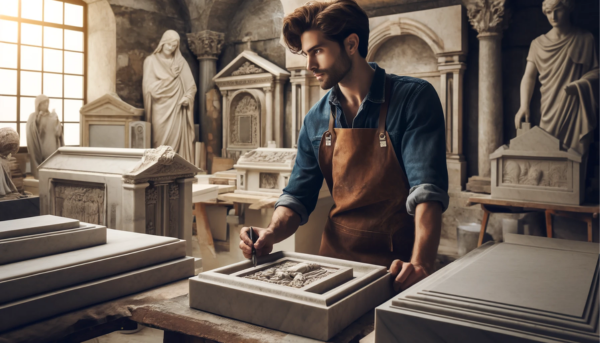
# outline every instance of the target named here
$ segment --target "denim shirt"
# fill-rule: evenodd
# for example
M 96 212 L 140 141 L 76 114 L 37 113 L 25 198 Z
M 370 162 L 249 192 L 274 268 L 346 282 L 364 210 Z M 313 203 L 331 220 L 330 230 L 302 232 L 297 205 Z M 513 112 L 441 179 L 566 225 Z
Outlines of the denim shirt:
M 445 123 L 442 107 L 438 96 L 433 86 L 424 80 L 410 77 L 389 74 L 391 81 L 391 100 L 389 104 L 386 122 L 386 129 L 401 167 L 405 172 L 411 188 L 406 204 L 408 213 L 414 215 L 415 208 L 420 203 L 431 201 L 440 201 L 445 212 L 448 206 L 448 176 L 446 162 Z M 301 218 L 301 225 L 305 224 L 316 205 L 320 189 L 324 178 L 318 163 L 319 145 L 324 132 L 328 130 L 331 103 L 337 108 L 335 128 L 350 128 L 346 121 L 337 95 L 338 89 L 336 85 L 319 101 L 315 104 L 307 114 L 299 134 L 297 155 L 294 167 L 288 183 L 274 207 L 285 206 L 296 212 Z M 369 63 L 376 70 L 369 91 L 352 123 L 351 128 L 377 128 L 380 108 L 384 102 L 385 70 L 373 63 Z

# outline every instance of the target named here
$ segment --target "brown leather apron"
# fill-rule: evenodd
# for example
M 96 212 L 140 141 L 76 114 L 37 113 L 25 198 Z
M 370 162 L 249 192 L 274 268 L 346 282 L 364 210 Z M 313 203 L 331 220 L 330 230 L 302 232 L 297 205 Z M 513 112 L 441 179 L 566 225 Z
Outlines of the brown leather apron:
M 329 130 L 323 134 L 319 149 L 319 164 L 334 201 L 323 235 L 319 255 L 385 266 L 389 267 L 393 260 L 410 261 L 414 240 L 414 218 L 407 213 L 406 202 L 410 187 L 405 173 L 398 161 L 385 126 L 391 91 L 390 80 L 386 78 L 385 91 L 385 101 L 381 106 L 379 115 L 378 128 L 334 128 L 336 110 L 333 104 L 329 124 Z

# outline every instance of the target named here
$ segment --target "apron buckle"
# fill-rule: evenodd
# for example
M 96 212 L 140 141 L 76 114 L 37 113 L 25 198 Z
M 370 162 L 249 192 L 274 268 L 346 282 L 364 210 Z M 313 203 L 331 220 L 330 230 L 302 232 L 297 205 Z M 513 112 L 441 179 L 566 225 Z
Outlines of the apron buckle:
M 328 146 L 331 146 L 331 136 L 330 134 L 325 137 L 326 139 L 326 144 L 324 145 Z
M 387 143 L 386 138 L 384 133 L 380 133 L 379 137 L 380 141 L 380 147 L 387 147 Z

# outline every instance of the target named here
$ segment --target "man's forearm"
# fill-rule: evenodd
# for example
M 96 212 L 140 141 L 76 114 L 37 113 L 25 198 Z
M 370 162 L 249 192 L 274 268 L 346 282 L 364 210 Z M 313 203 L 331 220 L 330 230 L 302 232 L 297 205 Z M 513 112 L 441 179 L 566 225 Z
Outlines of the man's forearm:
M 418 204 L 415 210 L 415 241 L 411 261 L 411 263 L 422 266 L 428 273 L 432 273 L 437 253 L 441 233 L 442 211 L 442 207 L 440 203 L 436 201 L 431 201 Z
M 273 214 L 271 222 L 267 228 L 272 231 L 274 236 L 275 243 L 281 242 L 296 232 L 300 224 L 301 219 L 299 215 L 294 211 L 287 207 L 283 206 L 278 206 L 275 210 Z

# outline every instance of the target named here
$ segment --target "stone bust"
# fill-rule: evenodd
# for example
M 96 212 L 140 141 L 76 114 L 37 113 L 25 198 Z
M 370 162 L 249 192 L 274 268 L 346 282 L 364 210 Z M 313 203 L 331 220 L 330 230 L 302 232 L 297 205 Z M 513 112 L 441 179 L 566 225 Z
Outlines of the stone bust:
M 62 129 L 62 125 L 55 111 L 49 112 L 49 98 L 44 95 L 39 95 L 35 100 L 35 111 L 29 117 L 26 126 L 26 133 L 28 152 L 30 159 L 31 172 L 36 179 L 38 179 L 38 166 L 59 148 L 64 145 Z
M 16 187 L 12 181 L 11 175 L 9 158 L 11 154 L 15 154 L 18 150 L 20 145 L 20 141 L 18 133 L 13 128 L 5 127 L 0 129 L 0 200 L 7 200 L 21 197 L 21 196 Z
M 520 91 L 520 108 L 515 117 L 515 125 L 518 130 L 522 119 L 529 121 L 530 111 L 529 106 L 535 84 L 535 78 L 539 75 L 541 86 L 541 118 L 539 126 L 557 138 L 568 148 L 572 148 L 582 154 L 586 154 L 596 126 L 598 95 L 598 57 L 594 39 L 591 33 L 571 25 L 570 14 L 573 9 L 574 0 L 545 0 L 541 6 L 552 27 L 549 32 L 536 38 L 532 43 L 529 51 L 525 73 L 522 79 Z

